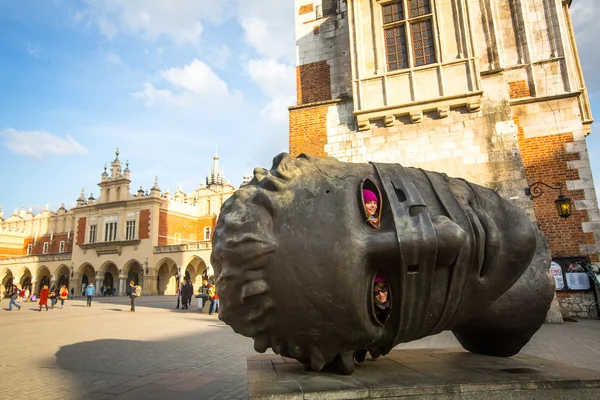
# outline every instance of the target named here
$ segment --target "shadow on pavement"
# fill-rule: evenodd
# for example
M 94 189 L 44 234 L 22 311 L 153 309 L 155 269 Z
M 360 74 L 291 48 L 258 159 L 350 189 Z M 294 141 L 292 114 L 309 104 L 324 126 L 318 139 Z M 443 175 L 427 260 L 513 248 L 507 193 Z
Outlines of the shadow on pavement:
M 246 364 L 246 355 L 254 353 L 252 341 L 235 334 L 231 331 L 218 330 L 169 339 L 164 341 L 148 341 L 109 339 L 82 342 L 61 347 L 55 355 L 58 367 L 73 376 L 76 389 L 69 394 L 83 398 L 138 399 L 201 399 L 213 397 L 233 399 L 247 399 Z

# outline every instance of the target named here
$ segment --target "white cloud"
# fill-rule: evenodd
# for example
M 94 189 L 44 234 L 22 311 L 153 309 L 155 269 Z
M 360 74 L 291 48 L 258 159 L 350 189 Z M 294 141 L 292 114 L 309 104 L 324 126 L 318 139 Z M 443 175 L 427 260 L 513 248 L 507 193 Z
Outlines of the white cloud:
M 229 9 L 228 4 L 233 0 L 179 0 L 175 2 L 160 0 L 89 0 L 86 8 L 75 13 L 75 20 L 86 20 L 98 26 L 103 35 L 111 39 L 120 34 L 135 34 L 153 40 L 161 36 L 171 37 L 178 44 L 190 43 L 196 44 L 204 31 L 202 21 L 218 22 L 224 17 Z
M 231 56 L 231 51 L 227 45 L 220 45 L 209 49 L 210 59 L 211 65 L 212 65 L 218 68 L 225 68 L 225 66 L 229 60 Z
M 80 144 L 71 137 L 67 135 L 64 139 L 44 131 L 18 131 L 12 128 L 8 128 L 0 131 L 0 135 L 4 140 L 4 146 L 11 151 L 15 153 L 25 155 L 32 158 L 39 159 L 43 158 L 47 154 L 61 155 L 78 154 L 86 154 L 88 151 Z
M 27 45 L 26 50 L 29 55 L 35 58 L 38 58 L 39 56 L 39 47 L 36 45 L 31 43 L 27 43 Z
M 262 115 L 273 122 L 278 123 L 283 123 L 287 122 L 288 116 L 288 111 L 287 107 L 295 103 L 295 68 L 280 62 L 274 59 L 261 59 L 248 61 L 247 69 L 252 81 L 259 87 L 262 92 L 270 98 L 270 102 L 262 109 Z
M 242 94 L 236 91 L 230 91 L 226 82 L 221 79 L 207 64 L 200 60 L 195 59 L 189 64 L 180 68 L 172 68 L 158 72 L 172 87 L 178 90 L 177 93 L 169 89 L 157 89 L 152 83 L 146 83 L 143 90 L 132 94 L 136 98 L 144 100 L 147 106 L 152 106 L 161 104 L 182 107 L 195 105 L 198 101 L 212 104 L 217 103 L 233 103 L 242 101 Z
M 584 78 L 589 91 L 590 97 L 600 97 L 600 52 L 597 51 L 597 45 L 596 41 L 600 34 L 600 25 L 596 21 L 600 12 L 600 2 L 597 0 L 580 0 L 573 2 L 570 10 L 581 62 L 584 74 Z
M 240 23 L 244 32 L 244 40 L 258 52 L 261 56 L 281 60 L 289 64 L 294 63 L 295 59 L 294 17 L 293 12 L 293 7 L 288 2 L 279 0 L 255 0 L 251 1 L 243 0 L 238 0 L 238 12 Z
M 102 48 L 100 48 L 99 51 L 102 56 L 106 61 L 107 63 L 115 65 L 119 65 L 123 64 L 123 61 L 119 54 L 112 50 L 105 50 Z

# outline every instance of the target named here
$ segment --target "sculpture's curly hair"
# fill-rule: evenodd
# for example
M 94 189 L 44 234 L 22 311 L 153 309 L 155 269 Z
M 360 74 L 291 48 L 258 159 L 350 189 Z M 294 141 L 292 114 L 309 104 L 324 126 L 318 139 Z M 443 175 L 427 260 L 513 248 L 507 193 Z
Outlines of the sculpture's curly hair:
M 271 346 L 277 354 L 294 353 L 297 347 L 273 336 L 273 311 L 274 302 L 270 294 L 267 269 L 275 267 L 271 264 L 278 246 L 273 231 L 273 219 L 290 198 L 290 183 L 301 174 L 301 168 L 312 168 L 311 157 L 304 154 L 293 160 L 287 153 L 282 153 L 274 158 L 271 170 L 256 167 L 253 179 L 234 193 L 223 205 L 214 234 L 211 261 L 215 269 L 218 292 L 225 294 L 221 299 L 219 318 L 229 324 L 236 332 L 254 339 L 254 347 L 256 351 L 263 352 Z

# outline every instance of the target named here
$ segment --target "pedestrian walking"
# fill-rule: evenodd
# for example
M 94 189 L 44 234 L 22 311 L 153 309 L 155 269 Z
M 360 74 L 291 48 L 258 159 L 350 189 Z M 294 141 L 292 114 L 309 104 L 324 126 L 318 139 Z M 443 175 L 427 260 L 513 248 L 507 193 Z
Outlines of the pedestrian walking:
M 219 300 L 218 295 L 216 289 L 216 285 L 212 284 L 210 284 L 208 290 L 208 295 L 211 302 L 209 309 L 209 315 L 211 315 L 214 313 L 218 313 L 219 305 Z
M 75 298 L 74 297 L 75 290 L 73 286 L 70 291 L 71 295 L 71 299 Z
M 20 291 L 17 286 L 18 285 L 14 285 L 12 290 L 8 311 L 12 311 L 12 307 L 13 305 L 19 308 L 18 309 L 20 311 L 21 307 L 18 303 L 17 305 L 17 300 L 20 296 Z
M 42 306 L 45 306 L 46 311 L 48 311 L 48 304 L 49 290 L 47 285 L 44 285 L 41 291 L 40 290 L 39 309 L 40 313 L 42 310 Z
M 90 307 L 91 307 L 93 297 L 96 294 L 94 285 L 90 282 L 86 288 L 85 287 L 84 293 L 87 298 L 87 306 Z
M 55 285 L 52 285 L 52 286 L 49 292 L 49 298 L 51 302 L 51 309 L 53 309 L 56 304 L 57 300 L 57 294 Z
M 182 298 L 182 292 L 185 282 L 186 282 L 185 279 L 181 281 L 178 288 L 178 293 L 177 304 L 176 309 L 179 309 Z
M 194 287 L 191 281 L 189 281 L 188 284 L 189 284 L 188 297 L 188 307 L 192 305 L 191 304 L 194 292 Z
M 60 308 L 62 309 L 64 305 L 65 300 L 68 298 L 68 290 L 66 286 L 67 285 L 62 285 L 59 291 L 59 298 L 61 302 L 61 304 Z
M 131 307 L 130 312 L 135 312 L 135 299 L 141 295 L 141 288 L 139 285 L 135 285 L 134 281 L 133 280 L 129 282 L 130 288 L 130 299 Z

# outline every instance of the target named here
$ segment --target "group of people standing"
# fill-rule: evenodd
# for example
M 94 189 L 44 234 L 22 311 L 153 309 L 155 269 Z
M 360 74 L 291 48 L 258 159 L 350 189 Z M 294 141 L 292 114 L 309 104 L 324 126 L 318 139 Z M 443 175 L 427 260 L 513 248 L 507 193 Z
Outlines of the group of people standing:
M 200 298 L 201 304 L 200 308 L 203 309 L 207 301 L 210 301 L 209 314 L 218 313 L 219 305 L 219 300 L 215 285 L 212 283 L 209 284 L 207 280 L 203 280 L 202 286 L 199 289 L 196 298 Z M 179 287 L 176 310 L 180 308 L 184 310 L 188 309 L 191 303 L 194 292 L 193 284 L 189 281 L 184 279 Z
M 39 306 L 39 311 L 41 311 L 44 306 L 47 312 L 48 308 L 49 310 L 48 303 L 49 299 L 51 303 L 52 310 L 59 300 L 61 303 L 60 308 L 63 309 L 65 300 L 68 298 L 68 288 L 63 284 L 57 292 L 55 285 L 49 290 L 48 285 L 44 285 L 40 292 L 40 296 L 38 304 Z M 18 311 L 21 309 L 21 305 L 19 305 L 17 301 L 21 294 L 16 284 L 15 286 L 14 284 L 10 298 L 9 306 L 7 311 L 12 311 L 13 306 L 17 307 Z

